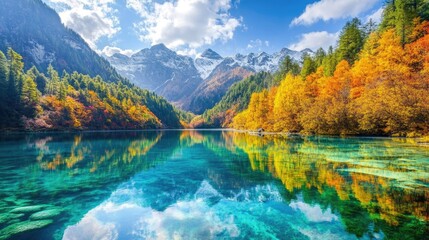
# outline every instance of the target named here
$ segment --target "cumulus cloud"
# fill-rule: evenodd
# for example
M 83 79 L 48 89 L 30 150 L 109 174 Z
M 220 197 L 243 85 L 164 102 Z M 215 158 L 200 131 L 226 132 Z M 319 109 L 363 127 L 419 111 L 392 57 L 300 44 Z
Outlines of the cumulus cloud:
M 365 17 L 365 21 L 366 23 L 370 21 L 371 20 L 376 23 L 380 23 L 381 21 L 384 9 L 382 6 L 381 8 L 380 8 L 371 14 Z
M 330 46 L 334 46 L 339 36 L 339 32 L 335 33 L 329 33 L 325 31 L 321 31 L 317 32 L 313 32 L 302 34 L 300 40 L 296 43 L 290 45 L 287 47 L 293 50 L 300 51 L 306 48 L 309 48 L 313 50 L 316 50 L 321 47 L 325 49 L 326 50 Z
M 89 44 L 91 48 L 96 49 L 96 43 L 98 39 L 105 36 L 107 37 L 111 37 L 120 31 L 119 22 L 118 18 L 115 16 L 116 10 L 112 8 L 112 6 L 116 0 L 100 0 L 102 1 L 94 0 L 48 0 L 47 3 L 57 10 L 64 25 L 72 29 L 81 35 L 82 38 Z
M 310 25 L 320 20 L 327 21 L 333 19 L 338 19 L 350 17 L 355 17 L 364 12 L 372 8 L 379 0 L 320 0 L 320 1 L 307 5 L 305 10 L 300 16 L 296 18 L 292 21 L 291 25 Z
M 235 30 L 241 25 L 241 19 L 232 17 L 229 13 L 231 6 L 231 0 L 177 0 L 160 3 L 154 2 L 150 0 L 127 0 L 127 7 L 135 10 L 141 16 L 141 21 L 133 25 L 137 30 L 141 41 L 149 41 L 152 45 L 162 43 L 164 43 L 167 47 L 175 49 L 182 49 L 182 51 L 189 51 L 189 49 L 195 49 L 205 45 L 209 45 L 217 41 L 227 41 L 233 38 Z
M 110 57 L 111 56 L 115 54 L 115 53 L 119 53 L 128 56 L 130 56 L 136 52 L 136 51 L 129 49 L 122 49 L 117 47 L 111 46 L 105 46 L 101 52 L 105 55 Z

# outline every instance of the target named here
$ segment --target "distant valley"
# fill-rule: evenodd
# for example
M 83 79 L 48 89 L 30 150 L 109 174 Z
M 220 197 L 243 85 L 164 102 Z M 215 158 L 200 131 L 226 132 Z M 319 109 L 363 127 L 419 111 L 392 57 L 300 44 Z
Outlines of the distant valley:
M 193 59 L 187 56 L 182 56 L 171 50 L 161 43 L 150 48 L 144 49 L 136 53 L 129 57 L 125 55 L 117 53 L 109 57 L 105 56 L 108 61 L 112 64 L 121 75 L 127 78 L 133 83 L 140 87 L 154 92 L 162 96 L 184 110 L 193 112 L 199 114 L 212 107 L 221 99 L 232 84 L 258 72 L 274 72 L 278 70 L 280 64 L 286 56 L 290 56 L 294 60 L 299 61 L 304 53 L 314 55 L 310 49 L 305 49 L 301 51 L 296 51 L 285 48 L 278 52 L 271 54 L 263 52 L 257 54 L 251 53 L 246 55 L 240 54 L 230 57 L 223 57 L 211 49 L 207 49 L 201 54 Z

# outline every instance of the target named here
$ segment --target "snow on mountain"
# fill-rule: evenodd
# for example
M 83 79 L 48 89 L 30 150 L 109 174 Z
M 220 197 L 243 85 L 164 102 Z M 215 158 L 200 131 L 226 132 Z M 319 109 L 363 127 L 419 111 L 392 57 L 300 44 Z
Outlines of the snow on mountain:
M 105 56 L 111 64 L 116 67 L 117 71 L 129 79 L 135 84 L 143 88 L 148 89 L 164 97 L 184 109 L 200 113 L 206 109 L 214 105 L 216 100 L 220 99 L 230 86 L 234 83 L 253 73 L 264 71 L 269 72 L 274 72 L 278 70 L 279 66 L 287 55 L 299 62 L 304 53 L 314 54 L 309 48 L 302 51 L 296 51 L 285 48 L 278 52 L 271 54 L 264 52 L 258 53 L 240 54 L 230 57 L 223 57 L 211 49 L 207 49 L 200 55 L 193 59 L 189 57 L 180 55 L 169 49 L 164 44 L 158 44 L 150 48 L 141 50 L 130 57 L 117 53 L 109 57 Z
M 310 55 L 314 53 L 309 49 L 306 49 L 302 51 L 297 51 L 291 50 L 287 48 L 283 48 L 280 52 L 278 52 L 271 54 L 264 52 L 258 53 L 260 54 L 251 53 L 247 55 L 237 54 L 233 57 L 234 61 L 238 63 L 240 67 L 245 67 L 251 69 L 256 72 L 266 71 L 267 72 L 273 72 L 277 71 L 279 66 L 284 59 L 289 56 L 296 61 L 300 61 L 303 54 L 306 53 Z
M 296 51 L 285 48 L 278 52 L 271 54 L 263 52 L 257 54 L 251 53 L 246 55 L 238 53 L 234 56 L 224 58 L 211 49 L 207 49 L 200 55 L 193 59 L 189 57 L 179 55 L 175 52 L 169 49 L 162 44 L 153 46 L 149 49 L 144 49 L 130 57 L 117 53 L 107 58 L 111 64 L 115 66 L 118 71 L 135 83 L 140 86 L 152 90 L 158 87 L 156 84 L 163 83 L 168 79 L 161 81 L 155 81 L 153 87 L 143 82 L 148 81 L 154 81 L 150 79 L 135 79 L 142 76 L 138 72 L 143 73 L 148 65 L 156 64 L 170 69 L 174 69 L 178 71 L 185 71 L 192 72 L 194 68 L 202 79 L 207 79 L 216 67 L 228 58 L 228 64 L 231 66 L 237 65 L 255 72 L 265 71 L 270 72 L 275 72 L 286 56 L 290 56 L 293 60 L 300 61 L 303 53 L 314 54 L 310 49 L 305 49 L 301 51 Z
M 130 57 L 118 53 L 107 58 L 112 65 L 115 66 L 119 73 L 126 77 L 135 84 L 143 88 L 153 91 L 171 101 L 175 102 L 188 95 L 195 89 L 202 80 L 199 73 L 194 65 L 194 60 L 189 57 L 179 55 L 162 44 L 158 44 L 146 49 L 141 50 Z
M 207 49 L 199 56 L 194 60 L 195 67 L 196 67 L 202 79 L 206 79 L 214 69 L 216 66 L 220 64 L 223 60 L 223 58 L 217 53 L 210 49 Z

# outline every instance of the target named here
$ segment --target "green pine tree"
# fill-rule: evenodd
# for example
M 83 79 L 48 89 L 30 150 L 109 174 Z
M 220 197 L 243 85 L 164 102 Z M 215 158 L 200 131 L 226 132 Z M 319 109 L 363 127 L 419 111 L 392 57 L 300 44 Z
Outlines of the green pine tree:
M 388 0 L 386 4 L 385 9 L 383 15 L 383 19 L 380 30 L 383 31 L 392 28 L 396 29 L 396 32 L 401 39 L 403 45 L 410 42 L 410 38 L 414 24 L 414 19 L 419 17 L 423 20 L 429 20 L 429 0 Z
M 7 59 L 3 52 L 1 50 L 0 53 L 0 104 L 4 102 L 6 95 L 6 89 L 8 85 L 8 77 L 9 73 L 8 71 L 9 69 Z
M 302 62 L 303 60 L 302 67 L 300 75 L 304 78 L 311 74 L 312 73 L 316 72 L 317 68 L 316 62 L 315 61 L 309 54 L 305 53 L 302 57 Z
M 338 58 L 335 53 L 332 46 L 330 46 L 327 53 L 326 57 L 322 60 L 322 64 L 325 76 L 332 76 L 336 68 L 336 66 L 338 63 Z
M 352 65 L 357 59 L 359 53 L 363 46 L 364 42 L 364 38 L 365 34 L 361 28 L 361 23 L 359 19 L 355 18 L 347 23 L 342 30 L 339 38 L 337 52 L 338 61 L 346 60 Z

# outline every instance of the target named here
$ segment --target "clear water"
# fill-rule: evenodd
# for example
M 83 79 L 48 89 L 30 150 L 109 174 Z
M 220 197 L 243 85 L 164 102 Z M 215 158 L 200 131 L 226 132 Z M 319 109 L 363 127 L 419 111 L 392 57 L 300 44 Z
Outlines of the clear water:
M 429 148 L 405 139 L 308 137 L 287 139 L 269 136 L 261 137 L 226 131 L 162 131 L 154 132 L 69 133 L 29 134 L 1 134 L 0 143 L 0 239 L 294 239 L 429 239 Z

